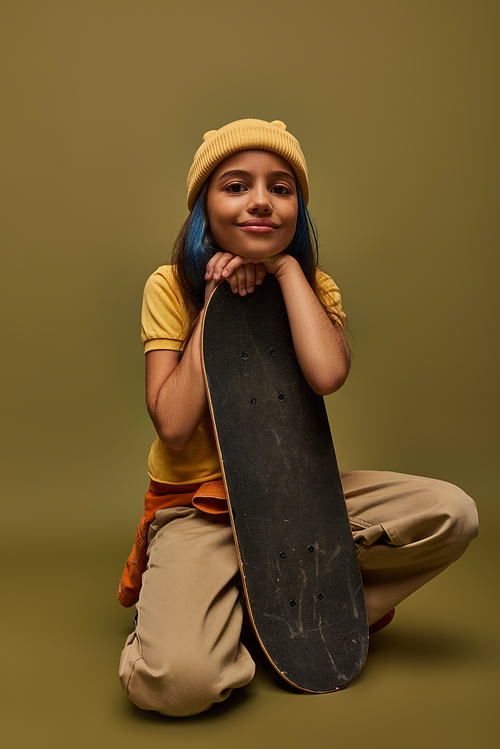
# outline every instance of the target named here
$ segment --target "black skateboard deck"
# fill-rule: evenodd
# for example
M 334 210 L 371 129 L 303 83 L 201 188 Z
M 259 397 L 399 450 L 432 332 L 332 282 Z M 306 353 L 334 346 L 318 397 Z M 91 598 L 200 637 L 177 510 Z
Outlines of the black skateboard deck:
M 368 631 L 363 589 L 323 398 L 310 389 L 295 358 L 287 314 L 278 282 L 269 273 L 253 293 L 244 297 L 232 293 L 226 281 L 216 288 L 206 309 L 203 334 L 203 355 L 208 396 L 250 617 L 263 650 L 277 671 L 290 683 L 305 691 L 317 693 L 339 690 L 353 680 L 364 665 L 368 647 Z

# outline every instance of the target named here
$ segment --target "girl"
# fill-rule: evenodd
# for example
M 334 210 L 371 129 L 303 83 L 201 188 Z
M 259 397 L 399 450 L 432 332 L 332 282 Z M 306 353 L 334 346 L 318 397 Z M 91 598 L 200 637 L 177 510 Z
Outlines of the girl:
M 204 309 L 213 289 L 225 278 L 235 294 L 251 294 L 269 272 L 278 279 L 287 310 L 297 359 L 310 387 L 323 396 L 339 389 L 347 377 L 351 355 L 342 331 L 345 318 L 338 289 L 331 278 L 316 268 L 316 238 L 307 211 L 309 189 L 306 163 L 299 144 L 282 123 L 250 119 L 236 121 L 206 134 L 188 175 L 188 217 L 176 241 L 171 265 L 160 267 L 147 282 L 143 301 L 142 338 L 145 346 L 147 406 L 158 434 L 149 456 L 150 487 L 135 542 L 120 584 L 119 599 L 125 607 L 137 603 L 135 631 L 128 638 L 119 664 L 122 689 L 137 706 L 176 717 L 200 713 L 252 680 L 255 666 L 245 646 L 240 642 L 243 614 L 240 598 L 238 566 L 203 380 L 201 353 L 201 331 Z M 477 532 L 477 515 L 474 502 L 458 488 L 441 481 L 386 472 L 358 471 L 341 475 L 364 586 L 368 617 L 372 633 L 390 621 L 396 604 L 459 558 Z

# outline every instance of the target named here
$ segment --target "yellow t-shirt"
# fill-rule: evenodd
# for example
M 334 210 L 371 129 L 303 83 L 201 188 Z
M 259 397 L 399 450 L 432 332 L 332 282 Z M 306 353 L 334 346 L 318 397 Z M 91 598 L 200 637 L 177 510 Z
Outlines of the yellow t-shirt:
M 145 286 L 142 310 L 142 340 L 146 352 L 159 349 L 181 351 L 181 342 L 185 333 L 186 314 L 179 288 L 175 279 L 172 266 L 164 265 L 151 275 Z M 210 416 L 207 411 L 186 449 L 180 451 L 169 449 L 158 437 L 151 447 L 148 463 L 149 476 L 155 481 L 162 483 L 179 484 L 200 483 L 222 477 L 221 473 Z M 346 316 L 342 308 L 339 289 L 329 275 L 317 269 L 316 280 L 318 291 L 331 319 L 343 327 Z

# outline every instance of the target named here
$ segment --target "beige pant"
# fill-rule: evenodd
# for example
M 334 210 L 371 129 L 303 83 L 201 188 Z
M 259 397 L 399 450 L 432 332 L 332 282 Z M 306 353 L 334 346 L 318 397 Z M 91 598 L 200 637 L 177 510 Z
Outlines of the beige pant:
M 139 707 L 173 716 L 184 716 L 196 714 L 227 698 L 233 688 L 242 687 L 252 679 L 256 666 L 240 639 L 243 613 L 239 598 L 237 557 L 227 516 L 210 516 L 192 507 L 176 507 L 158 511 L 148 536 L 148 562 L 137 607 L 137 626 L 126 642 L 120 661 L 120 677 L 124 693 Z M 477 533 L 477 514 L 475 503 L 458 488 L 446 482 L 386 472 L 359 471 L 341 474 L 345 496 L 363 580 L 369 623 L 373 623 L 417 589 L 459 558 Z

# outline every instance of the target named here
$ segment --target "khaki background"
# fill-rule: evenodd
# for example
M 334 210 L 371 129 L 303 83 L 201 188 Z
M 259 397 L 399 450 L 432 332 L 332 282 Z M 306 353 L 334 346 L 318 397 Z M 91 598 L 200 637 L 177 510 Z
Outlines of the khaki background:
M 2 378 L 3 579 L 2 732 L 9 747 L 231 746 L 291 747 L 365 744 L 372 747 L 481 746 L 492 740 L 498 691 L 498 565 L 494 529 L 497 518 L 498 433 L 499 63 L 499 5 L 493 0 L 357 0 L 166 2 L 159 0 L 3 0 L 0 16 L 3 100 L 2 293 L 4 332 Z M 225 705 L 195 719 L 177 721 L 138 711 L 121 695 L 116 675 L 118 657 L 133 614 L 116 603 L 116 587 L 142 509 L 147 453 L 154 434 L 144 404 L 139 318 L 142 289 L 147 276 L 167 258 L 172 239 L 185 217 L 185 178 L 204 131 L 245 116 L 284 120 L 303 145 L 311 172 L 311 210 L 321 233 L 323 266 L 340 285 L 351 323 L 354 365 L 347 385 L 327 402 L 342 468 L 386 468 L 445 478 L 464 487 L 479 503 L 483 533 L 460 562 L 400 607 L 392 627 L 374 639 L 366 668 L 355 684 L 338 694 L 313 697 L 289 691 L 262 662 L 255 682 Z

